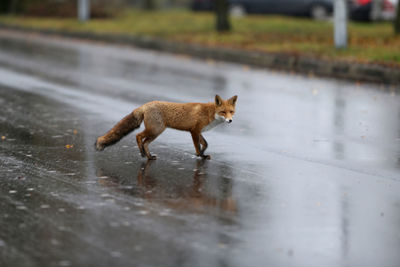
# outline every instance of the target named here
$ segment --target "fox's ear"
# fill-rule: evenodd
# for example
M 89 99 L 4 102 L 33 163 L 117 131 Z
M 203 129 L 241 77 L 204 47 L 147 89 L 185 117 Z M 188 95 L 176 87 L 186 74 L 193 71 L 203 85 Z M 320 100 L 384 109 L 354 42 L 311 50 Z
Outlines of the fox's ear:
M 234 105 L 235 105 L 236 102 L 238 97 L 237 95 L 233 96 L 232 98 L 228 99 L 228 103 Z
M 216 106 L 218 106 L 222 105 L 222 100 L 220 96 L 218 95 L 216 95 L 215 98 L 215 102 Z

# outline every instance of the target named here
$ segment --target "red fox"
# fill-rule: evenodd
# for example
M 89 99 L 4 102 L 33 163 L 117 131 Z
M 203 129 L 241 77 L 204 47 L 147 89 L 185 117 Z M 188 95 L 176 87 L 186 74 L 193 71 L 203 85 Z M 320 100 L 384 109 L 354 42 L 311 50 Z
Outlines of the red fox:
M 140 127 L 143 120 L 146 129 L 136 135 L 136 140 L 142 157 L 146 157 L 150 160 L 156 159 L 156 156 L 150 154 L 148 147 L 150 143 L 156 139 L 167 127 L 179 130 L 188 131 L 191 133 L 194 145 L 196 151 L 196 155 L 206 159 L 211 159 L 210 155 L 205 155 L 204 153 L 208 145 L 202 133 L 211 129 L 224 122 L 231 123 L 235 112 L 235 106 L 237 99 L 236 95 L 227 100 L 223 100 L 219 95 L 215 95 L 215 102 L 205 103 L 176 103 L 156 101 L 149 102 L 139 107 L 126 116 L 104 135 L 97 138 L 95 145 L 96 150 L 101 151 L 106 147 L 115 143 L 131 132 Z

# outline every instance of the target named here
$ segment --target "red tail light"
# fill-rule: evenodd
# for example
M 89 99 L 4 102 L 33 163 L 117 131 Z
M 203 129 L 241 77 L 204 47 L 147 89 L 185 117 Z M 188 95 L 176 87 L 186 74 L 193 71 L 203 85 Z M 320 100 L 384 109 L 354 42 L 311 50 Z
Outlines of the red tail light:
M 372 0 L 356 0 L 356 2 L 357 4 L 362 6 L 363 5 L 369 4 Z

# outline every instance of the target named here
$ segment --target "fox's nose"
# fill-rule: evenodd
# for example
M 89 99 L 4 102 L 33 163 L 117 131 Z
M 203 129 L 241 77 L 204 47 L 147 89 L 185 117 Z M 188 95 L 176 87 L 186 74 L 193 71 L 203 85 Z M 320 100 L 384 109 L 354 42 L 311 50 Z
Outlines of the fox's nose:
M 232 121 L 232 119 L 230 119 L 229 118 L 228 123 L 231 123 Z

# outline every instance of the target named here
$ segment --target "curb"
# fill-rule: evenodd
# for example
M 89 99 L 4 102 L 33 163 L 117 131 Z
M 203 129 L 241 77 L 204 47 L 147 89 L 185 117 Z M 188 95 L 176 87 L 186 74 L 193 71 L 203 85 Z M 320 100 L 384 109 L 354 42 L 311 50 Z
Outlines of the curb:
M 378 83 L 393 84 L 400 84 L 400 68 L 383 66 L 372 64 L 352 63 L 343 61 L 335 61 L 311 58 L 303 56 L 279 53 L 253 52 L 230 48 L 206 47 L 200 45 L 180 43 L 151 37 L 104 34 L 97 34 L 86 32 L 74 32 L 58 30 L 38 29 L 28 27 L 14 26 L 0 23 L 0 28 L 10 30 L 54 36 L 68 37 L 128 45 L 140 48 L 148 49 L 176 54 L 186 54 L 194 57 L 203 59 L 208 58 L 216 60 L 248 65 L 264 68 L 286 71 L 292 71 L 305 74 L 311 74 L 319 76 L 339 78 L 343 79 Z

